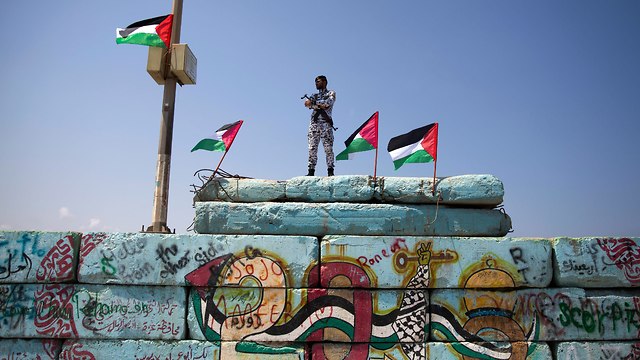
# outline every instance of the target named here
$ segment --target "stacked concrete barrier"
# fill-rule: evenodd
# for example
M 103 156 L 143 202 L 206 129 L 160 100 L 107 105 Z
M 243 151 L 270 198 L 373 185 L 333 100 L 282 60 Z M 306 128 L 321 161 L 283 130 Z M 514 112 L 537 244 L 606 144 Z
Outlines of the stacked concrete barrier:
M 430 180 L 411 178 L 379 178 L 375 181 L 367 176 L 301 177 L 285 181 L 218 179 L 207 184 L 196 196 L 195 235 L 173 235 L 134 233 L 98 233 L 0 232 L 0 359 L 471 359 L 515 359 L 640 358 L 640 243 L 638 238 L 505 238 L 512 221 L 500 208 L 504 193 L 502 183 L 491 175 L 470 175 L 439 179 L 434 190 Z

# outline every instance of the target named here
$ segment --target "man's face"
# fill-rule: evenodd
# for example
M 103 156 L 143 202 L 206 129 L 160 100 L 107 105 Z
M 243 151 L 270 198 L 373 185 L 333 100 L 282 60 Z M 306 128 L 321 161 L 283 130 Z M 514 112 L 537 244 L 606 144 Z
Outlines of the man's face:
M 327 83 L 326 81 L 321 79 L 322 78 L 317 78 L 315 79 L 316 89 L 320 90 L 323 89 L 327 88 L 326 87 Z

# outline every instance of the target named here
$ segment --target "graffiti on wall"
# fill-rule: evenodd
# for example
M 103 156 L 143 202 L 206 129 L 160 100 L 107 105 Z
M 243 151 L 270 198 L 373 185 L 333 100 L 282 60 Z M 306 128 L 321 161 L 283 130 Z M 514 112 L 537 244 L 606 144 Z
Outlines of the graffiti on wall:
M 626 238 L 621 238 L 617 239 L 613 238 L 596 239 L 599 247 L 606 254 L 606 258 L 611 262 L 604 260 L 605 264 L 613 265 L 622 270 L 627 280 L 635 286 L 640 286 L 640 245 L 636 244 L 632 239 Z

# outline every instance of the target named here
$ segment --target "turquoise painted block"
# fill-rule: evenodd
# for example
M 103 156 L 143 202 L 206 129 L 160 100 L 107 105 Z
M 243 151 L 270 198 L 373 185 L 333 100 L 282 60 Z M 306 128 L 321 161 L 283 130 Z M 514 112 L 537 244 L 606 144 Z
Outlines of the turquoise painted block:
M 305 348 L 303 344 L 281 343 L 268 343 L 246 342 L 231 342 L 223 341 L 220 346 L 220 353 L 218 357 L 213 357 L 214 360 L 236 359 L 259 360 L 305 360 Z
M 504 188 L 502 182 L 493 175 L 462 175 L 436 179 L 436 188 L 434 194 L 432 178 L 392 177 L 384 177 L 378 186 L 379 198 L 386 202 L 433 204 L 437 203 L 439 198 L 439 204 L 450 204 L 472 206 L 493 207 L 502 203 L 504 195 Z
M 602 359 L 636 359 L 640 358 L 640 342 L 636 341 L 634 342 L 602 342 L 598 341 L 592 342 L 564 342 L 558 343 L 555 360 L 579 360 Z
M 159 360 L 182 359 L 186 360 L 209 359 L 220 359 L 220 346 L 214 343 L 191 340 L 172 341 L 154 340 L 92 340 L 82 339 L 80 340 L 67 340 L 64 344 L 59 359 L 66 360 L 79 359 L 79 355 L 82 355 L 82 359 L 118 359 Z
M 76 271 L 77 255 L 81 234 L 70 232 L 46 232 L 24 231 L 0 231 L 0 283 L 44 283 L 65 282 L 74 280 Z
M 552 353 L 549 345 L 543 342 L 515 342 L 511 343 L 507 342 L 453 342 L 449 343 L 441 342 L 428 342 L 426 347 L 427 359 L 440 360 L 463 360 L 465 355 L 467 358 L 488 359 L 516 359 L 539 360 L 553 360 Z
M 3 337 L 18 338 L 112 338 L 145 339 L 182 339 L 185 335 L 184 323 L 186 295 L 185 288 L 179 287 L 112 286 L 67 284 L 11 284 L 0 286 L 0 306 L 3 310 L 0 314 L 0 333 Z
M 214 178 L 205 185 L 194 197 L 194 201 L 219 201 L 242 202 L 257 202 L 285 200 L 285 187 L 286 181 L 251 179 Z
M 293 236 L 241 235 L 215 235 L 127 233 L 92 233 L 85 236 L 82 247 L 78 278 L 81 282 L 99 284 L 170 285 L 185 285 L 189 284 L 201 286 L 222 285 L 228 286 L 233 283 L 236 269 L 240 269 L 244 272 L 249 271 L 259 278 L 265 278 L 274 273 L 287 273 L 287 286 L 300 287 L 312 286 L 318 281 L 306 272 L 309 267 L 317 264 L 318 242 L 316 237 Z M 210 278 L 214 267 L 221 276 L 216 279 Z
M 288 201 L 293 202 L 367 202 L 374 198 L 374 184 L 372 178 L 368 176 L 348 175 L 350 176 L 316 177 L 309 177 L 307 176 L 295 177 L 287 181 L 286 186 L 286 197 Z
M 559 238 L 555 240 L 554 282 L 558 286 L 573 286 L 585 288 L 596 287 L 640 287 L 640 238 L 624 238 L 602 237 L 600 238 Z
M 22 339 L 0 339 L 0 360 L 40 359 L 43 360 L 54 360 L 58 358 L 62 345 L 62 341 L 51 339 L 32 339 L 28 340 Z
M 508 341 L 535 341 L 616 340 L 626 340 L 637 339 L 640 332 L 640 299 L 637 291 L 632 292 L 619 290 L 587 290 L 576 288 L 550 288 L 548 289 L 527 289 L 508 291 L 492 291 L 453 289 L 433 291 L 431 298 L 430 318 L 432 331 L 431 336 L 438 341 L 459 341 L 461 335 L 465 340 L 477 334 L 490 341 L 505 341 L 504 336 L 508 336 Z
M 196 202 L 195 231 L 199 233 L 297 235 L 322 236 L 330 234 L 337 235 L 385 235 L 414 236 L 505 236 L 511 228 L 511 218 L 499 210 L 458 208 L 430 205 L 361 204 L 349 203 L 255 203 L 251 204 L 220 202 Z
M 459 288 L 472 287 L 476 288 L 517 287 L 547 287 L 552 280 L 552 251 L 551 242 L 546 239 L 516 238 L 413 237 L 388 236 L 326 236 L 321 241 L 321 261 L 323 265 L 336 261 L 348 261 L 358 264 L 367 275 L 368 281 L 362 283 L 364 287 L 375 288 L 403 288 L 413 283 L 422 288 Z M 493 269 L 499 272 L 500 276 L 483 276 L 485 269 Z
M 290 342 L 305 343 L 321 342 L 372 343 L 408 343 L 425 341 L 428 330 L 426 311 L 428 304 L 428 292 L 418 290 L 372 290 L 263 288 L 191 288 L 189 310 L 187 319 L 191 338 L 200 340 L 219 341 L 250 341 L 272 343 Z
M 346 359 L 348 355 L 352 358 L 367 360 L 384 359 L 410 359 L 419 360 L 426 359 L 426 347 L 425 343 L 360 343 L 356 344 L 334 343 L 314 343 L 311 347 L 311 359 Z

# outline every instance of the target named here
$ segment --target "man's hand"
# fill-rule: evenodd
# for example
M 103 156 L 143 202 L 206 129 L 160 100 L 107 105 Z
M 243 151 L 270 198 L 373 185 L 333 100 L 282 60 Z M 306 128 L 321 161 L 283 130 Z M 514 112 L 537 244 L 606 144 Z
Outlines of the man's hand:
M 305 107 L 310 108 L 312 103 L 311 100 L 307 99 L 304 103 Z

